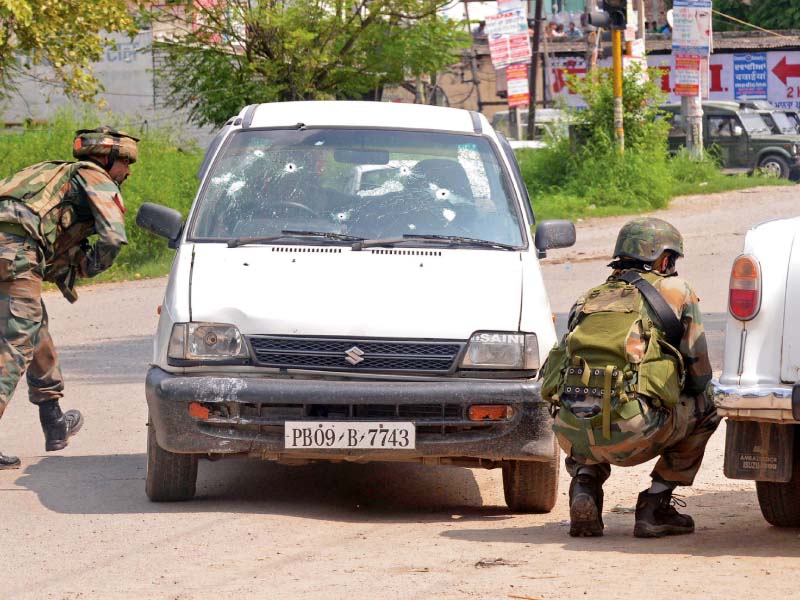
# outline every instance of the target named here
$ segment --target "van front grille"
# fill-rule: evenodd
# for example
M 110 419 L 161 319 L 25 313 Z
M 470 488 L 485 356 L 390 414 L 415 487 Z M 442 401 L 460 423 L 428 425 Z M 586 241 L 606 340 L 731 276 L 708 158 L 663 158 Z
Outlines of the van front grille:
M 462 341 L 386 340 L 355 338 L 316 338 L 285 336 L 250 336 L 248 340 L 253 350 L 255 360 L 259 366 L 292 369 L 313 369 L 352 372 L 378 372 L 445 373 L 451 370 L 464 345 Z

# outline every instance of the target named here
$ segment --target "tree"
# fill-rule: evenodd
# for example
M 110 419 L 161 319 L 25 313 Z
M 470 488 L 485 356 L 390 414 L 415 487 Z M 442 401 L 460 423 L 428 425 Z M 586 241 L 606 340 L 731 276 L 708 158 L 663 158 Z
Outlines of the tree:
M 172 19 L 175 32 L 170 39 L 156 43 L 156 48 L 163 51 L 163 63 L 156 73 L 167 83 L 169 104 L 189 110 L 190 118 L 199 125 L 223 123 L 248 103 L 309 99 L 359 99 L 379 91 L 385 85 L 402 83 L 406 77 L 435 72 L 453 63 L 457 49 L 468 46 L 471 40 L 461 25 L 437 14 L 446 0 L 245 0 L 222 2 L 215 0 L 196 0 L 194 4 L 178 9 L 163 9 L 152 14 L 156 20 Z
M 746 3 L 741 0 L 714 0 L 714 7 L 717 11 L 734 17 L 762 28 L 773 30 L 795 29 L 800 27 L 800 0 L 752 0 Z M 752 29 L 740 23 L 731 21 L 718 15 L 714 15 L 714 30 L 720 31 L 735 30 L 748 31 Z
M 0 97 L 7 95 L 15 79 L 34 65 L 46 64 L 51 68 L 67 94 L 87 101 L 92 99 L 101 86 L 93 74 L 91 64 L 101 59 L 105 49 L 115 44 L 102 33 L 124 31 L 133 36 L 136 32 L 133 16 L 129 13 L 127 0 L 105 0 L 101 2 L 66 2 L 62 0 L 0 0 Z

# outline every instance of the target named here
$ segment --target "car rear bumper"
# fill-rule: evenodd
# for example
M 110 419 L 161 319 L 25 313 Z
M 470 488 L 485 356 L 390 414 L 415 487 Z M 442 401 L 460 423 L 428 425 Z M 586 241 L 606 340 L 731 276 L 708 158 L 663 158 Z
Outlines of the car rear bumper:
M 792 399 L 793 395 L 793 385 L 776 385 L 742 386 L 722 384 L 717 380 L 713 380 L 710 384 L 718 414 L 733 420 L 744 420 L 777 423 L 800 423 L 793 413 Z
M 554 443 L 548 406 L 541 398 L 539 384 L 531 380 L 451 380 L 426 382 L 310 380 L 255 377 L 220 377 L 173 375 L 153 366 L 147 374 L 146 395 L 150 414 L 159 446 L 171 452 L 219 455 L 224 454 L 246 454 L 276 460 L 344 460 L 362 462 L 376 460 L 421 461 L 443 459 L 483 461 L 523 460 L 543 461 L 552 459 Z M 417 429 L 415 450 L 359 449 L 286 449 L 284 442 L 284 421 L 323 421 L 327 419 L 372 422 L 413 421 Z M 509 421 L 488 423 L 468 421 L 466 414 L 471 404 L 508 404 L 514 406 L 515 414 Z M 210 413 L 209 419 L 189 414 L 190 403 L 198 403 Z

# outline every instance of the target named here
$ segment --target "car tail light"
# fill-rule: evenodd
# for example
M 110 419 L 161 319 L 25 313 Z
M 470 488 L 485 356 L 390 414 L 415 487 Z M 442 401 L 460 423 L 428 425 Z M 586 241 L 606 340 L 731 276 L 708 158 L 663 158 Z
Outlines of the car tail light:
M 741 255 L 734 262 L 731 272 L 729 288 L 729 311 L 736 319 L 744 321 L 753 319 L 760 309 L 761 283 L 760 265 L 754 257 L 747 255 Z

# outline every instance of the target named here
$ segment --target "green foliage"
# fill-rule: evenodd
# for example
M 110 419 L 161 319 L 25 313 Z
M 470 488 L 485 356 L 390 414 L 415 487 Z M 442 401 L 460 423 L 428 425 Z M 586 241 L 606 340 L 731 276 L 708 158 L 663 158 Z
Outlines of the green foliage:
M 800 27 L 800 0 L 753 0 L 747 3 L 737 0 L 714 0 L 714 9 L 720 13 L 732 16 L 762 28 L 774 30 L 787 29 L 795 29 Z M 728 31 L 732 30 L 753 31 L 750 27 L 715 14 L 713 21 L 713 27 L 715 31 Z
M 655 69 L 645 82 L 638 71 L 627 71 L 623 81 L 625 151 L 623 155 L 615 144 L 613 120 L 613 89 L 609 70 L 601 70 L 594 79 L 576 80 L 569 82 L 588 104 L 588 109 L 574 112 L 573 118 L 578 124 L 570 139 L 557 139 L 544 149 L 517 151 L 517 157 L 538 218 L 565 218 L 570 219 L 645 212 L 666 207 L 672 196 L 694 193 L 707 193 L 760 185 L 784 184 L 784 181 L 760 177 L 731 177 L 721 174 L 714 158 L 707 154 L 702 161 L 692 161 L 685 151 L 672 158 L 668 154 L 667 136 L 669 125 L 657 107 L 664 99 L 658 85 L 660 73 Z
M 137 32 L 126 0 L 105 0 L 101 2 L 66 2 L 62 0 L 0 0 L 0 91 L 0 97 L 9 94 L 13 80 L 33 65 L 48 64 L 63 84 L 66 94 L 90 101 L 101 86 L 93 74 L 91 64 L 99 60 L 106 48 L 114 46 L 114 42 L 105 36 L 106 32 L 126 31 L 132 36 Z
M 132 175 L 122 186 L 122 194 L 127 211 L 125 217 L 129 245 L 123 250 L 112 268 L 99 277 L 103 280 L 129 278 L 141 275 L 160 275 L 165 273 L 174 254 L 167 246 L 165 241 L 145 232 L 135 225 L 135 217 L 141 202 L 150 201 L 169 206 L 186 215 L 192 203 L 198 184 L 195 176 L 203 154 L 196 148 L 183 149 L 176 146 L 168 133 L 161 131 L 139 131 L 128 123 L 116 121 L 106 115 L 101 118 L 94 111 L 81 114 L 61 112 L 45 127 L 28 128 L 20 133 L 7 133 L 0 136 L 0 178 L 6 177 L 31 164 L 47 160 L 73 160 L 71 150 L 75 129 L 95 126 L 101 123 L 117 126 L 142 139 L 139 145 L 139 161 L 131 167 Z
M 175 106 L 189 109 L 191 119 L 198 124 L 222 124 L 245 105 L 256 102 L 319 99 L 361 99 L 373 95 L 384 86 L 403 82 L 407 76 L 435 72 L 450 64 L 456 51 L 469 45 L 470 40 L 460 24 L 437 15 L 437 10 L 447 3 L 443 0 L 363 0 L 353 3 L 342 0 L 295 0 L 291 1 L 255 0 L 251 2 L 198 3 L 180 10 L 166 6 L 151 13 L 152 19 L 172 21 L 182 33 L 173 39 L 157 43 L 156 47 L 164 52 L 164 64 L 156 73 L 168 84 L 168 100 Z
M 613 89 L 610 70 L 596 71 L 595 77 L 582 80 L 573 79 L 570 83 L 588 104 L 588 108 L 575 114 L 574 119 L 578 124 L 571 139 L 559 139 L 547 148 L 520 155 L 521 168 L 537 211 L 546 210 L 545 204 L 550 196 L 582 198 L 582 209 L 593 211 L 610 207 L 627 212 L 642 211 L 665 206 L 670 196 L 671 181 L 666 142 L 668 124 L 658 116 L 657 106 L 663 98 L 654 73 L 645 81 L 640 70 L 627 70 L 623 80 L 625 151 L 623 155 L 616 146 L 613 119 Z M 569 206 L 576 207 L 576 202 L 566 202 Z

